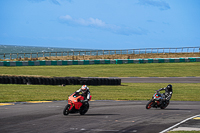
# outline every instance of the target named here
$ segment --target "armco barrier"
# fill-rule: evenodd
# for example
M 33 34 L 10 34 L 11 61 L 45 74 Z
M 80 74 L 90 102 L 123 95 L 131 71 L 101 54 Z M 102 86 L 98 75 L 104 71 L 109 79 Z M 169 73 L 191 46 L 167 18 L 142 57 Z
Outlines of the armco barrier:
M 121 85 L 121 79 L 109 78 L 90 78 L 72 77 L 56 77 L 52 78 L 40 77 L 35 77 L 17 76 L 0 76 L 0 84 L 25 84 L 42 85 L 76 85 L 85 85 L 83 84 L 90 85 Z
M 44 60 L 40 61 L 0 61 L 0 66 L 39 66 L 56 65 L 81 65 L 98 64 L 118 64 L 135 63 L 167 63 L 184 62 L 200 62 L 200 57 L 188 57 L 186 58 L 159 58 L 141 59 L 122 59 L 106 60 L 102 59 L 104 60 L 58 60 L 48 61 Z

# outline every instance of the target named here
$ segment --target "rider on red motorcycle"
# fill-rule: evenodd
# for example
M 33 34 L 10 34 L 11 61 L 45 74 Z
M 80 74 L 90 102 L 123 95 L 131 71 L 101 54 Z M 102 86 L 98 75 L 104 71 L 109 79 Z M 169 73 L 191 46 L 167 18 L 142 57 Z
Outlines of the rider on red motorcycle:
M 172 85 L 170 83 L 167 87 L 161 88 L 157 91 L 165 90 L 165 93 L 162 94 L 165 95 L 165 98 L 162 99 L 162 102 L 167 102 L 168 104 L 170 99 L 171 99 L 173 91 L 172 89 Z
M 83 85 L 80 89 L 75 92 L 78 93 L 82 92 L 83 98 L 84 96 L 85 100 L 82 100 L 80 101 L 84 103 L 89 101 L 90 97 L 90 92 L 88 87 L 86 86 L 88 85 Z

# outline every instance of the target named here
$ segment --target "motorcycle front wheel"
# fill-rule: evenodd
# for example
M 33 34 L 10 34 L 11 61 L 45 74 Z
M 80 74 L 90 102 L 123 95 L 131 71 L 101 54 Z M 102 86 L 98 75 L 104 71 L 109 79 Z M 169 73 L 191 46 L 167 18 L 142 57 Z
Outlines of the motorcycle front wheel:
M 147 109 L 149 109 L 153 106 L 151 106 L 153 103 L 152 99 L 147 103 L 146 108 Z
M 70 106 L 71 105 L 67 104 L 64 109 L 63 111 L 63 115 L 68 115 L 69 114 L 69 110 Z

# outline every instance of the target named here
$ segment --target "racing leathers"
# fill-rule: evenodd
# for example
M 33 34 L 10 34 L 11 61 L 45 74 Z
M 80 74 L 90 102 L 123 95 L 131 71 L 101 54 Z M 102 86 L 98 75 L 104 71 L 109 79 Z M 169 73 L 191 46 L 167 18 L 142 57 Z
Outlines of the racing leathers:
M 165 88 L 161 88 L 157 91 L 165 90 L 165 93 L 162 93 L 165 95 L 165 99 L 169 101 L 171 99 L 173 91 L 172 92 L 172 88 L 164 87 Z
M 165 90 L 165 94 L 164 92 L 162 98 L 160 102 L 162 103 L 159 103 L 163 106 L 167 106 L 169 104 L 169 100 L 171 99 L 173 91 L 172 90 L 172 86 L 170 83 L 167 87 L 161 88 L 157 91 Z
M 84 101 L 84 102 L 88 102 L 90 98 L 90 92 L 88 86 L 86 91 L 82 91 L 81 87 L 80 89 L 75 92 L 78 93 L 82 92 L 82 94 L 85 100 Z

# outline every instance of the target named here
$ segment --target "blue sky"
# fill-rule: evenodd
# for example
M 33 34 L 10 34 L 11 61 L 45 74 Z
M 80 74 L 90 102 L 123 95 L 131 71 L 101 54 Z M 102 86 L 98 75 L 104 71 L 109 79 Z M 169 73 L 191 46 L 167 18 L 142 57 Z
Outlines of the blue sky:
M 200 0 L 0 0 L 0 45 L 7 45 L 32 46 L 52 47 L 75 48 L 98 49 L 123 49 L 146 48 L 158 48 L 200 46 Z

